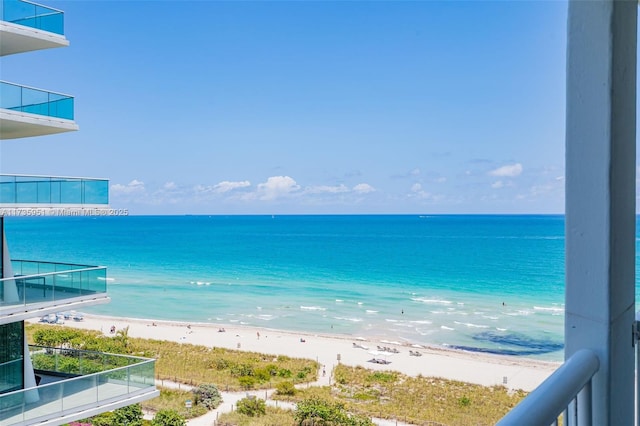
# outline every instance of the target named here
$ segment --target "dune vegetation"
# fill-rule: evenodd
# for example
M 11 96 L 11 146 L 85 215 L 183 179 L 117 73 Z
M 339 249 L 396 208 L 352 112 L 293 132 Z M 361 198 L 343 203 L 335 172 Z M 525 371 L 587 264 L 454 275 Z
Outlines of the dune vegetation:
M 194 397 L 188 387 L 209 384 L 215 385 L 220 391 L 234 391 L 276 388 L 271 398 L 301 404 L 317 404 L 314 410 L 334 413 L 335 418 L 351 419 L 326 424 L 361 424 L 362 419 L 374 417 L 394 419 L 418 425 L 429 422 L 446 425 L 493 425 L 527 394 L 522 391 L 511 391 L 502 386 L 489 387 L 432 377 L 410 377 L 394 371 L 375 371 L 364 368 L 339 365 L 333 369 L 332 386 L 299 386 L 316 380 L 319 364 L 312 360 L 172 342 L 128 337 L 127 330 L 120 330 L 113 336 L 104 336 L 100 332 L 31 323 L 26 327 L 30 343 L 49 346 L 62 346 L 87 350 L 151 357 L 156 359 L 156 375 L 161 384 L 165 381 L 187 385 L 184 390 L 163 389 L 160 397 L 142 404 L 144 410 L 155 411 L 168 407 L 187 418 L 202 415 L 206 411 L 196 403 L 192 410 L 184 410 L 184 401 Z M 244 426 L 253 425 L 257 426 L 279 424 L 305 424 L 298 413 L 268 406 L 249 415 L 236 411 L 221 416 L 219 424 Z

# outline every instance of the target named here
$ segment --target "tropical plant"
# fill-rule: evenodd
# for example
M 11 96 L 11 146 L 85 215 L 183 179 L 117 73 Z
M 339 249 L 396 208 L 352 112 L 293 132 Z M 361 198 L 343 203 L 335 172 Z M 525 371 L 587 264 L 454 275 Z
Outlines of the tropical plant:
M 284 395 L 291 396 L 295 395 L 296 391 L 296 389 L 293 383 L 289 381 L 283 381 L 285 382 L 280 382 L 276 387 L 276 393 L 279 395 Z
M 266 413 L 266 405 L 265 400 L 254 397 L 247 397 L 242 399 L 237 402 L 237 411 L 241 414 L 246 415 L 250 417 L 258 417 Z
M 318 398 L 311 398 L 298 402 L 295 414 L 295 419 L 299 425 L 321 424 L 334 426 L 373 426 L 371 419 L 362 416 L 350 415 L 345 409 L 344 404 L 337 402 L 332 402 Z
M 143 415 L 141 407 L 139 404 L 134 404 L 120 408 L 113 411 L 113 425 L 122 426 L 143 426 Z
M 222 402 L 222 398 L 219 391 L 215 385 L 211 384 L 202 384 L 193 390 L 194 398 L 197 404 L 201 404 L 210 409 L 214 409 L 218 407 Z
M 167 409 L 163 409 L 156 413 L 151 423 L 152 426 L 185 426 L 186 424 L 185 418 L 175 411 Z

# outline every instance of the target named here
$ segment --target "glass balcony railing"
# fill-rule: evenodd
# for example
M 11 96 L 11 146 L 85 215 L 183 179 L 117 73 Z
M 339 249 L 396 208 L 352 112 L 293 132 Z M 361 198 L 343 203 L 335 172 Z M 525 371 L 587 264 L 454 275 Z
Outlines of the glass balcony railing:
M 23 205 L 36 204 L 59 204 L 82 205 L 109 205 L 109 181 L 105 179 L 100 179 L 65 177 L 13 175 L 0 175 L 0 205 L 9 204 Z
M 72 120 L 74 119 L 74 98 L 70 96 L 14 84 L 0 80 L 0 108 L 46 116 Z
M 4 21 L 54 33 L 64 36 L 64 14 L 62 11 L 34 3 L 22 0 L 0 0 L 0 19 Z
M 4 308 L 40 303 L 50 303 L 78 297 L 98 294 L 107 292 L 106 267 L 20 260 L 11 260 L 14 277 L 0 279 L 0 315 Z
M 18 424 L 33 424 L 74 411 L 78 412 L 118 401 L 137 397 L 142 400 L 158 395 L 155 386 L 155 360 L 137 357 L 71 349 L 29 346 L 31 357 L 36 375 L 56 378 L 57 381 L 0 395 L 0 414 L 3 426 Z

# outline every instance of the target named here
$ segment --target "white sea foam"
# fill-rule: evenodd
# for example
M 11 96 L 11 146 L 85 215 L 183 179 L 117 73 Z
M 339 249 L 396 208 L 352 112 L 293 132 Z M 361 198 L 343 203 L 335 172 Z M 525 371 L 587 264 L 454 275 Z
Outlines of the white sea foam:
M 496 316 L 492 316 L 484 315 L 481 317 L 488 319 L 493 320 L 497 320 L 500 318 Z
M 442 325 L 440 328 L 444 330 L 448 330 L 452 331 L 456 329 Z
M 374 314 L 380 312 L 376 310 L 366 310 L 366 313 L 370 314 Z
M 389 322 L 396 323 L 399 321 L 395 319 L 385 319 L 385 321 Z
M 470 323 L 463 323 L 458 321 L 454 321 L 455 324 L 462 325 L 466 326 L 470 328 L 488 328 L 488 326 L 486 325 L 482 325 Z
M 505 328 L 500 328 L 496 327 L 496 330 L 499 331 L 507 331 L 507 329 Z
M 344 302 L 344 300 L 342 299 L 336 299 L 335 302 L 338 303 Z
M 417 324 L 432 324 L 432 321 L 426 320 L 416 320 L 414 321 L 410 321 L 410 323 Z
M 533 309 L 536 310 L 543 311 L 560 312 L 564 312 L 564 307 L 548 307 L 534 306 Z
M 275 317 L 274 315 L 264 314 L 260 314 L 262 315 L 258 315 L 256 318 L 266 321 L 269 321 L 274 319 Z
M 428 304 L 451 304 L 454 302 L 450 301 L 441 299 L 429 299 L 421 297 L 417 297 L 415 298 L 411 298 L 411 300 Z
M 363 319 L 354 317 L 332 317 L 337 320 L 341 320 L 353 322 L 359 322 L 363 321 Z
M 513 316 L 526 316 L 531 314 L 531 312 L 526 310 L 519 310 L 515 312 L 507 312 L 506 315 Z
M 319 306 L 300 306 L 301 311 L 302 310 L 317 311 L 324 311 L 327 309 Z

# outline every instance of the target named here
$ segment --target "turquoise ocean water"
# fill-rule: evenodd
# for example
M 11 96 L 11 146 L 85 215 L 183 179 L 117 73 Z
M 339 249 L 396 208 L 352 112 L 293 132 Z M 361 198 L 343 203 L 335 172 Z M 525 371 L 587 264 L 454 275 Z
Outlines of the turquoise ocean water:
M 557 360 L 562 360 L 564 279 L 564 216 L 462 216 L 376 215 L 372 216 L 174 216 L 4 218 L 12 258 L 82 263 L 108 266 L 110 304 L 86 309 L 87 313 L 222 324 L 239 324 L 296 331 L 343 334 L 430 345 L 446 345 L 465 349 Z

